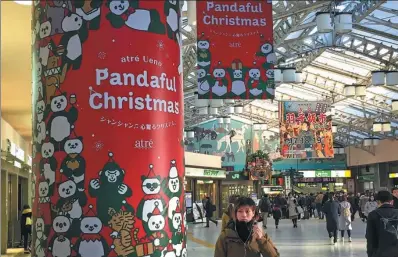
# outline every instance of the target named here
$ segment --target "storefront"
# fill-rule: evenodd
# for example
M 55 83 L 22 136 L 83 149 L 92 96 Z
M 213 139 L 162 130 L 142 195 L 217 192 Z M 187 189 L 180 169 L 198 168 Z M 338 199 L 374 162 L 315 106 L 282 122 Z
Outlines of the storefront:
M 315 188 L 323 190 L 336 191 L 353 191 L 352 186 L 349 187 L 348 183 L 351 176 L 351 170 L 308 170 L 306 171 L 299 171 L 304 174 L 302 178 L 296 178 L 294 181 L 298 187 L 305 188 L 303 187 L 310 188 Z
M 398 173 L 389 173 L 389 179 L 393 180 L 392 181 L 391 186 L 392 184 L 392 188 L 397 188 L 398 186 Z
M 249 196 L 252 197 L 253 192 L 254 194 L 253 187 L 253 181 L 250 181 L 248 175 L 243 172 L 238 172 L 232 171 L 234 172 L 227 172 L 226 177 L 226 179 L 222 181 L 221 186 L 221 207 L 223 211 L 227 208 L 229 201 L 229 197 L 233 195 L 245 196 Z
M 188 204 L 191 203 L 192 207 L 194 207 L 195 203 L 200 204 L 197 206 L 201 206 L 202 202 L 206 197 L 210 197 L 211 201 L 215 205 L 217 209 L 213 216 L 216 217 L 221 217 L 222 209 L 221 200 L 221 181 L 226 178 L 226 171 L 223 169 L 208 168 L 187 166 L 185 168 L 185 180 L 186 200 L 187 208 L 189 208 Z

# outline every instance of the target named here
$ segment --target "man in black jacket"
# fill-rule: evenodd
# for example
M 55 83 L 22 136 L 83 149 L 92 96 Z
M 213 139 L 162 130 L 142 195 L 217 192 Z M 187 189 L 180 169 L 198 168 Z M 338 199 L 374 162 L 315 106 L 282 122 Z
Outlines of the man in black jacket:
M 398 189 L 397 187 L 392 189 L 393 199 L 394 202 L 393 205 L 395 209 L 398 209 Z
M 266 229 L 267 227 L 267 222 L 268 214 L 271 210 L 271 204 L 267 194 L 264 194 L 259 203 L 259 208 L 261 212 L 262 220 L 263 218 L 262 224 L 263 222 L 263 228 Z
M 397 233 L 398 217 L 398 210 L 394 209 L 393 205 L 393 198 L 391 193 L 387 191 L 380 191 L 377 195 L 377 199 L 379 204 L 379 208 L 371 212 L 368 216 L 366 233 L 367 245 L 367 251 L 368 257 L 398 257 L 398 237 Z

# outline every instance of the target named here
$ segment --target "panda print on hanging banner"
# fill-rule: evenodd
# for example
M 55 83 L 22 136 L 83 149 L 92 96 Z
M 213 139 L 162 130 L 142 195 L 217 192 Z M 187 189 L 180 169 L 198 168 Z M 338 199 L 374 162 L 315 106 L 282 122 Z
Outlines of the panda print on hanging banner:
M 37 101 L 36 106 L 36 126 L 34 129 L 34 140 L 37 145 L 41 145 L 44 140 L 45 140 L 46 136 L 46 127 L 44 119 L 45 111 L 45 107 L 46 107 L 45 103 L 43 99 L 41 99 Z M 42 86 L 41 89 L 42 91 Z
M 162 188 L 164 188 L 164 193 L 168 196 L 169 200 L 168 209 L 168 218 L 172 218 L 173 214 L 173 211 L 175 211 L 179 202 L 180 197 L 181 195 L 183 184 L 182 185 L 182 180 L 178 175 L 178 171 L 176 167 L 176 161 L 172 159 L 170 166 L 169 174 L 167 179 L 165 180 L 164 180 Z
M 57 168 L 57 161 L 55 157 L 53 156 L 55 151 L 54 144 L 50 142 L 46 142 L 42 144 L 41 151 L 41 155 L 42 157 L 39 164 L 40 170 L 40 174 L 42 178 L 47 181 L 49 187 L 48 192 L 49 196 L 53 195 L 54 184 L 55 180 L 55 172 Z
M 176 253 L 176 257 L 180 257 L 182 252 L 182 247 L 184 236 L 182 232 L 183 220 L 179 202 L 178 204 L 177 202 L 177 207 L 175 211 L 174 210 L 172 216 L 171 220 L 169 217 L 169 224 L 170 230 L 172 233 L 171 242 Z
M 128 27 L 135 30 L 144 31 L 157 34 L 165 34 L 165 27 L 160 18 L 159 12 L 155 9 L 145 9 L 139 8 L 140 0 L 107 0 L 107 6 L 110 11 L 106 17 L 114 28 L 120 28 L 126 25 Z
M 34 244 L 32 241 L 33 248 L 34 246 L 33 252 L 35 257 L 44 257 L 46 256 L 47 242 L 47 236 L 51 227 L 51 225 L 45 225 L 43 218 L 37 217 L 34 226 L 34 233 L 36 237 Z

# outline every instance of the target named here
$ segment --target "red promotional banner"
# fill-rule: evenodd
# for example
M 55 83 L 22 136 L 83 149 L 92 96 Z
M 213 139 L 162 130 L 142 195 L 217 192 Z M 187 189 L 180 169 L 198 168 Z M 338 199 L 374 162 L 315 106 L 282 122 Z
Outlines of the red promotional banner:
M 217 1 L 197 1 L 197 57 L 198 97 L 204 99 L 273 99 L 275 90 L 274 75 L 273 67 L 276 62 L 276 56 L 273 49 L 273 34 L 272 1 L 231 1 L 219 0 Z
M 158 256 L 171 252 L 176 256 L 186 256 L 185 241 L 185 211 L 183 183 L 184 175 L 182 132 L 183 128 L 183 94 L 180 57 L 180 38 L 179 28 L 180 12 L 179 1 L 35 1 L 32 21 L 34 82 L 33 93 L 33 167 L 35 194 L 33 206 L 33 256 L 43 257 L 78 256 L 92 257 L 113 256 Z

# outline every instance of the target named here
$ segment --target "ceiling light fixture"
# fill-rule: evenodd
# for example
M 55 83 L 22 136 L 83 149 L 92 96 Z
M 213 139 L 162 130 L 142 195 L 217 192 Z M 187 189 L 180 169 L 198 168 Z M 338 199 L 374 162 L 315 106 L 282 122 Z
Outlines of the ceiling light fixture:
M 14 1 L 15 3 L 23 5 L 32 5 L 32 0 L 27 0 L 23 1 Z

